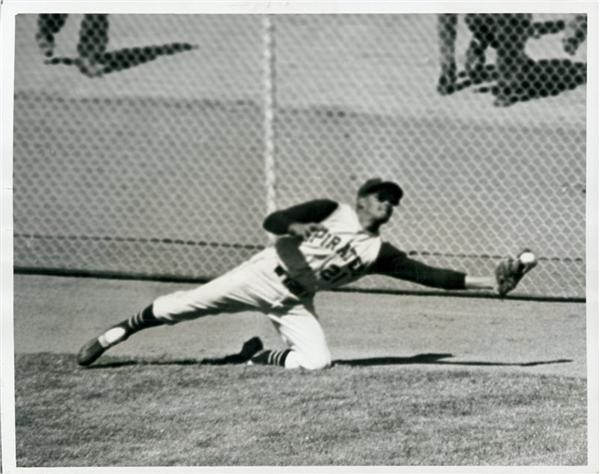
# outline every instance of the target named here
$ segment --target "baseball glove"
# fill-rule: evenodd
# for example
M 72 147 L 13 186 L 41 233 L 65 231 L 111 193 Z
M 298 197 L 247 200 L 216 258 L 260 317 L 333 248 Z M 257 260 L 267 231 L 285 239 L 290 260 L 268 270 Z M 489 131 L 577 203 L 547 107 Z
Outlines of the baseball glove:
M 497 286 L 497 291 L 500 296 L 503 297 L 515 288 L 526 273 L 527 273 L 537 265 L 537 259 L 523 259 L 520 257 L 524 254 L 533 255 L 528 249 L 525 249 L 515 258 L 510 257 L 500 262 L 495 269 L 495 275 Z

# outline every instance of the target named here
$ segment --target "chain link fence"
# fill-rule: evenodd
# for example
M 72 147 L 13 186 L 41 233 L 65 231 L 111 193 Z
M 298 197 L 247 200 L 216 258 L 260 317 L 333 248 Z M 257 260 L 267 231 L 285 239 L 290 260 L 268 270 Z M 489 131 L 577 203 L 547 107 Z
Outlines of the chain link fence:
M 565 47 L 571 16 L 533 15 L 521 49 L 529 76 L 516 77 L 524 87 L 502 104 L 501 48 L 489 30 L 479 33 L 461 16 L 455 18 L 455 36 L 440 32 L 437 15 L 205 15 L 120 15 L 18 15 L 16 25 L 14 128 L 14 256 L 16 270 L 52 271 L 200 280 L 217 276 L 270 243 L 260 224 L 267 211 L 321 196 L 352 203 L 359 184 L 373 176 L 396 179 L 406 191 L 400 210 L 384 230 L 385 238 L 424 262 L 484 275 L 491 271 L 499 259 L 528 246 L 540 256 L 540 265 L 516 291 L 524 295 L 558 298 L 585 298 L 586 124 L 585 45 L 580 26 L 568 38 L 580 35 L 576 47 Z M 368 277 L 355 285 L 365 289 L 416 290 L 415 286 L 385 278 Z M 449 56 L 456 61 L 452 72 Z

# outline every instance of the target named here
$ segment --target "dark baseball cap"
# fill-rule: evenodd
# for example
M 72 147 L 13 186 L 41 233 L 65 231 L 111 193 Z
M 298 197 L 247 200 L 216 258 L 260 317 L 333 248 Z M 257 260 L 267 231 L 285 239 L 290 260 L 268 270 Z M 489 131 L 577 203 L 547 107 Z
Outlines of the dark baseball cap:
M 357 193 L 358 197 L 362 197 L 376 192 L 384 189 L 389 190 L 398 198 L 398 202 L 403 196 L 403 191 L 401 187 L 394 182 L 390 181 L 385 181 L 380 178 L 371 178 L 361 185 Z

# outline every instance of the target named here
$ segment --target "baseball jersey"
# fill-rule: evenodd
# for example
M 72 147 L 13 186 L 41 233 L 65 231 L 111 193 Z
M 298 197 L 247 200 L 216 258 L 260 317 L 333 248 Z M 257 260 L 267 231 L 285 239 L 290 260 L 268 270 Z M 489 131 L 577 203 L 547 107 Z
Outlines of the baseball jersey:
M 309 292 L 313 292 L 335 288 L 353 281 L 366 274 L 370 266 L 376 259 L 380 251 L 382 241 L 379 235 L 372 235 L 362 228 L 355 210 L 347 204 L 339 204 L 332 213 L 320 222 L 326 229 L 313 232 L 308 239 L 287 235 L 280 237 L 275 244 L 275 250 L 280 261 L 289 276 Z
M 334 201 L 323 199 L 308 202 L 269 214 L 262 226 L 267 230 L 281 236 L 276 242 L 274 247 L 276 257 L 280 264 L 275 271 L 286 282 L 307 293 L 336 288 L 370 274 L 378 274 L 408 281 L 422 285 L 451 290 L 456 289 L 465 289 L 465 273 L 452 270 L 433 267 L 408 257 L 406 253 L 385 241 L 378 235 L 371 234 L 362 228 L 355 210 L 347 204 L 340 204 Z M 306 240 L 296 236 L 287 235 L 288 226 L 293 222 L 306 223 L 320 223 L 326 230 L 315 231 Z

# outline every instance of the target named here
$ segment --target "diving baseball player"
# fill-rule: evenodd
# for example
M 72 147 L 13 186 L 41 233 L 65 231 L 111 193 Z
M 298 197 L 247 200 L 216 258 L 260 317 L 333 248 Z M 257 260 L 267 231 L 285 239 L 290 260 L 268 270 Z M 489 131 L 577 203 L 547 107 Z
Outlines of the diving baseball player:
M 204 316 L 253 310 L 262 312 L 268 316 L 287 345 L 285 350 L 264 350 L 258 337 L 244 344 L 239 360 L 253 364 L 270 364 L 288 368 L 321 369 L 331 365 L 331 355 L 314 306 L 314 296 L 317 291 L 334 289 L 370 274 L 382 274 L 428 286 L 450 290 L 481 289 L 495 289 L 501 297 L 516 287 L 521 278 L 537 264 L 531 252 L 521 253 L 529 258 L 509 258 L 499 263 L 493 276 L 475 277 L 457 271 L 432 267 L 412 259 L 389 243 L 382 240 L 379 232 L 382 225 L 388 222 L 403 196 L 403 191 L 396 183 L 375 178 L 365 182 L 358 191 L 355 207 L 327 199 L 314 200 L 267 215 L 263 225 L 266 230 L 279 236 L 275 243 L 232 270 L 202 286 L 186 291 L 179 291 L 156 298 L 150 305 L 135 315 L 110 328 L 84 345 L 78 355 L 78 363 L 83 366 L 90 365 L 107 350 L 142 329 L 194 319 Z

